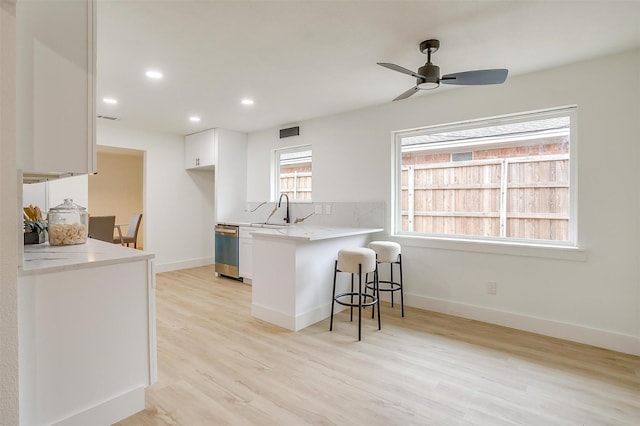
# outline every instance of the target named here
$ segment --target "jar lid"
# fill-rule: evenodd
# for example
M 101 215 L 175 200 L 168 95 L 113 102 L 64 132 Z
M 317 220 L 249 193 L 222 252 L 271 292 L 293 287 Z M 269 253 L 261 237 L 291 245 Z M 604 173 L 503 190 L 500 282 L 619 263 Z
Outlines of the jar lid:
M 72 199 L 66 198 L 68 199 L 64 199 L 64 203 L 59 205 L 55 207 L 50 208 L 49 211 L 60 212 L 67 212 L 86 211 L 86 208 L 78 205 L 74 203 Z

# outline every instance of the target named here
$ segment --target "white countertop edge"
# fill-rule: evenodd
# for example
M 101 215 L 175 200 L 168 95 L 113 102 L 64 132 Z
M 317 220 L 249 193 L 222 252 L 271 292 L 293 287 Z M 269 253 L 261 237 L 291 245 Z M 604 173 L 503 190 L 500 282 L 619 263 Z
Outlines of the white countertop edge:
M 23 276 L 82 269 L 148 260 L 156 257 L 153 253 L 143 251 L 101 241 L 90 239 L 84 244 L 65 246 L 51 246 L 47 243 L 38 245 L 25 246 L 23 264 L 18 269 L 18 275 Z
M 270 229 L 256 228 L 251 234 L 254 238 L 279 239 L 285 239 L 301 241 L 314 241 L 375 233 L 384 231 L 384 228 L 365 228 L 343 227 L 319 226 L 291 226 L 280 229 Z

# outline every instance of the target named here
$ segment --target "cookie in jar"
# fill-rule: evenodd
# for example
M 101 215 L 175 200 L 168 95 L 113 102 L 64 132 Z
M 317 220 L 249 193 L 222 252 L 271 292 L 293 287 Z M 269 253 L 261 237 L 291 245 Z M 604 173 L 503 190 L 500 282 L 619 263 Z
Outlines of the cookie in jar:
M 52 246 L 73 245 L 86 243 L 88 235 L 88 216 L 86 208 L 75 204 L 72 199 L 65 199 L 64 203 L 50 209 L 48 216 L 48 228 L 49 244 Z

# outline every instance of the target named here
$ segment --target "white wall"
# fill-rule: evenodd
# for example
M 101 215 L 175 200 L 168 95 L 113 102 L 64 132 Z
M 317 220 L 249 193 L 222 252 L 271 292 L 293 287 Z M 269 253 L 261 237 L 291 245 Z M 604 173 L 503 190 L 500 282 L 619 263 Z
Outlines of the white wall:
M 313 201 L 391 201 L 391 131 L 574 104 L 578 105 L 578 187 L 579 243 L 585 254 L 581 260 L 564 260 L 546 251 L 541 258 L 534 252 L 506 248 L 495 253 L 483 252 L 483 244 L 440 246 L 416 243 L 411 240 L 398 238 L 403 245 L 407 298 L 411 305 L 478 319 L 633 353 L 640 354 L 640 199 L 637 184 L 640 179 L 638 136 L 640 128 L 640 49 L 628 52 L 533 74 L 509 78 L 505 84 L 499 86 L 458 88 L 334 116 L 300 122 L 300 136 L 279 140 L 277 128 L 249 134 L 248 155 L 248 200 L 265 200 L 269 199 L 269 175 L 272 149 L 299 144 L 313 144 Z M 498 282 L 497 296 L 486 295 L 484 285 L 489 280 Z
M 18 403 L 18 323 L 17 300 L 17 277 L 18 251 L 17 242 L 22 223 L 18 202 L 19 197 L 16 166 L 15 85 L 15 4 L 11 1 L 0 0 L 0 191 L 2 198 L 0 205 L 0 423 L 4 425 L 17 425 L 19 416 Z
M 184 140 L 182 136 L 130 128 L 118 123 L 106 122 L 99 120 L 97 128 L 97 145 L 134 149 L 145 151 L 144 194 L 144 223 L 146 231 L 144 249 L 156 254 L 156 271 L 158 272 L 213 263 L 214 193 L 213 172 L 189 171 L 184 170 Z

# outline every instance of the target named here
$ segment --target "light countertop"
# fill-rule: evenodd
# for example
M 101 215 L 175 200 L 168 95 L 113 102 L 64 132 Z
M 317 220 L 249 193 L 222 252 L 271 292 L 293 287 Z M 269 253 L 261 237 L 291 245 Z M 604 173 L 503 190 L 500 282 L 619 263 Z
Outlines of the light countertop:
M 48 242 L 43 244 L 25 245 L 23 266 L 19 271 L 19 275 L 30 275 L 71 270 L 79 269 L 145 260 L 155 258 L 153 253 L 143 251 L 89 238 L 85 244 L 62 246 L 50 246 Z
M 255 238 L 272 238 L 287 239 L 305 241 L 313 241 L 344 237 L 382 232 L 382 228 L 339 227 L 335 226 L 294 225 L 272 228 L 256 228 L 250 233 Z

